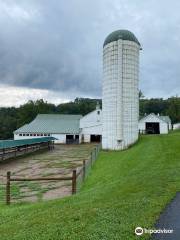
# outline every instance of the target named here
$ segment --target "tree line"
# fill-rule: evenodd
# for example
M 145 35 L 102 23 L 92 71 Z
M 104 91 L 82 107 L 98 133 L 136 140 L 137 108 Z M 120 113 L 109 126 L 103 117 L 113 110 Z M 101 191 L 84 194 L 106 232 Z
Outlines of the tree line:
M 22 126 L 32 121 L 38 113 L 45 114 L 78 114 L 85 115 L 92 111 L 96 108 L 97 102 L 102 106 L 102 99 L 76 98 L 75 100 L 57 105 L 47 102 L 42 99 L 35 101 L 31 100 L 24 104 L 19 107 L 0 107 L 0 139 L 9 139 L 13 138 L 13 131 Z M 146 114 L 153 113 L 163 115 L 168 115 L 171 119 L 173 124 L 174 123 L 180 122 L 180 97 L 177 96 L 166 99 L 158 98 L 148 99 L 144 98 L 143 94 L 140 91 L 140 116 L 144 116 Z

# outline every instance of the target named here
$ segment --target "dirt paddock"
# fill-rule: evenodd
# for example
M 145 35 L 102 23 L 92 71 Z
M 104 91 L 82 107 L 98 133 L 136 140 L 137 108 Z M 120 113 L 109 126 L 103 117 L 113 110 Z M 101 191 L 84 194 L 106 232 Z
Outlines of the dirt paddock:
M 90 154 L 96 144 L 83 144 L 81 145 L 55 145 L 55 149 L 52 151 L 48 151 L 38 152 L 4 162 L 0 163 L 0 201 L 4 201 L 5 195 L 5 189 L 6 175 L 7 171 L 11 171 L 11 175 L 14 177 L 36 178 L 37 177 L 55 177 L 72 176 L 72 170 L 82 166 L 84 158 L 86 160 L 90 159 Z M 59 198 L 66 196 L 71 195 L 71 181 L 35 181 L 31 182 L 11 182 L 11 194 L 12 202 L 24 202 L 28 201 L 32 202 L 44 200 Z

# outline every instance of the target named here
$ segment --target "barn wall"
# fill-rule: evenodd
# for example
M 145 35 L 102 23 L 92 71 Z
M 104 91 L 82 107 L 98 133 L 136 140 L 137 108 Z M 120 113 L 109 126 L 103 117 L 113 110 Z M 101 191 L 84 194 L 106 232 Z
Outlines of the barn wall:
M 81 141 L 82 135 L 80 134 L 52 134 L 52 137 L 54 137 L 58 139 L 59 140 L 55 140 L 55 144 L 56 143 L 66 144 L 66 135 L 75 135 L 73 136 L 78 135 L 79 135 L 79 143 L 81 143 Z
M 168 132 L 168 124 L 166 123 L 160 123 L 160 134 L 167 134 Z
M 160 126 L 160 134 L 167 134 L 168 132 L 168 123 L 165 122 L 161 120 L 156 116 L 152 114 L 153 115 L 148 115 L 148 116 L 144 118 L 139 121 L 138 127 L 140 131 L 144 131 L 146 127 L 146 124 L 144 123 L 149 122 L 159 122 Z
M 173 129 L 175 130 L 176 129 L 180 129 L 180 123 L 175 123 L 177 124 L 173 124 Z
M 90 134 L 83 134 L 84 138 L 84 142 L 87 143 L 91 142 L 90 141 Z
M 169 130 L 172 130 L 172 124 L 171 123 L 167 124 L 169 125 Z
M 44 136 L 19 136 L 19 134 L 14 134 L 14 140 L 18 140 L 27 139 L 37 138 L 46 137 Z M 51 134 L 50 136 L 52 136 Z
M 67 144 L 66 143 L 66 134 L 50 134 L 50 136 L 51 136 L 57 139 L 56 141 L 55 139 L 55 143 Z M 42 137 L 44 136 L 19 136 L 19 134 L 14 134 L 14 140 L 29 139 Z M 79 141 L 81 144 L 81 136 L 79 133 Z M 72 135 L 74 135 L 73 133 Z
M 82 134 L 86 134 L 87 136 L 87 134 L 92 135 L 102 135 L 102 125 L 95 125 L 97 126 L 87 127 L 83 128 L 82 130 Z
M 145 122 L 144 121 L 140 121 L 138 124 L 138 129 L 141 131 L 145 131 Z
M 82 134 L 84 138 L 84 142 L 90 142 L 90 135 L 102 135 L 102 113 L 101 109 L 96 109 L 96 110 L 86 115 L 82 118 L 81 117 L 80 122 L 81 134 Z M 99 115 L 98 113 L 99 111 Z
M 98 125 L 101 125 L 102 123 L 102 113 L 101 109 L 98 109 L 86 115 L 82 118 L 80 120 L 80 128 L 82 129 L 88 127 L 88 128 L 91 127 Z M 98 113 L 99 111 L 99 115 Z
M 98 125 L 90 127 L 86 127 L 82 129 L 82 134 L 84 137 L 84 142 L 90 142 L 90 139 L 91 135 L 102 135 L 102 125 L 98 124 L 100 125 Z

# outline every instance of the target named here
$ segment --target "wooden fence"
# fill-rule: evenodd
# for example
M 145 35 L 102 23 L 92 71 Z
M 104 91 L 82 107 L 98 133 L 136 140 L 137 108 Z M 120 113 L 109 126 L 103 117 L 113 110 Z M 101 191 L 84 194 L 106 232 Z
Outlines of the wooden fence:
M 12 178 L 11 173 L 10 171 L 7 172 L 6 187 L 6 204 L 9 205 L 10 205 L 11 201 L 11 182 L 30 181 L 70 181 L 71 179 L 72 183 L 72 194 L 76 194 L 77 190 L 77 181 L 79 176 L 82 175 L 82 181 L 83 183 L 85 179 L 88 174 L 87 167 L 88 166 L 92 167 L 95 160 L 96 160 L 101 147 L 101 145 L 97 145 L 93 150 L 91 153 L 90 159 L 86 160 L 83 160 L 83 163 L 81 168 L 79 169 L 74 169 L 72 172 L 72 176 L 68 177 L 47 177 L 29 178 L 17 178 L 13 176 Z

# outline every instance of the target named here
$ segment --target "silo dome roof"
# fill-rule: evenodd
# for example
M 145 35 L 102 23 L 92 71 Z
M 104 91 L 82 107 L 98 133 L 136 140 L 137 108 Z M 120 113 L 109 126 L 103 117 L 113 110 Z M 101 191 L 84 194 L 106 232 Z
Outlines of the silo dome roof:
M 113 32 L 107 36 L 104 42 L 103 47 L 109 43 L 114 42 L 112 41 L 116 41 L 120 39 L 125 40 L 132 41 L 136 43 L 140 46 L 140 44 L 138 40 L 135 35 L 131 32 L 127 30 L 118 30 Z

